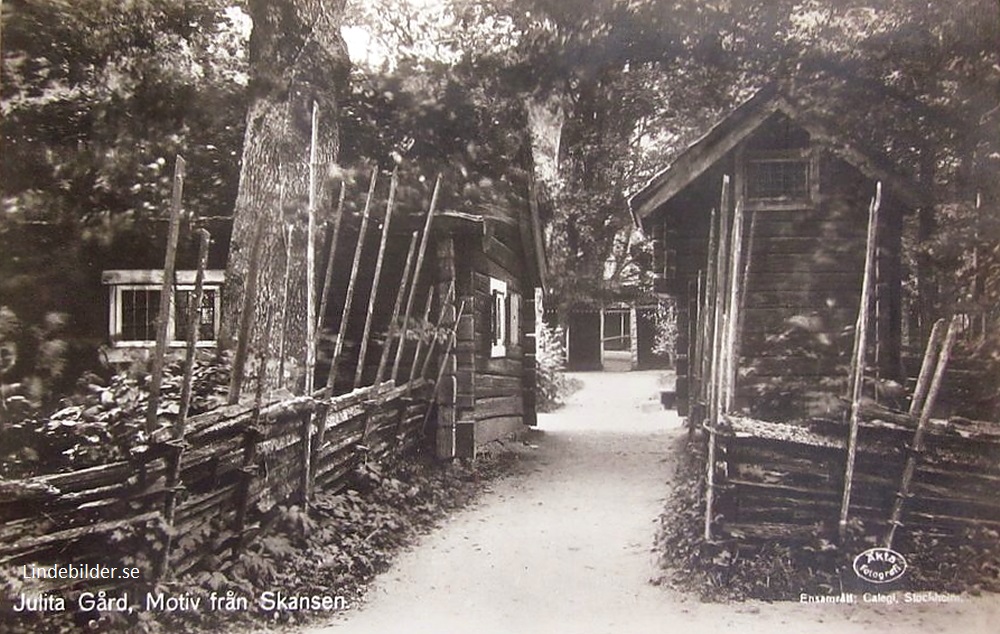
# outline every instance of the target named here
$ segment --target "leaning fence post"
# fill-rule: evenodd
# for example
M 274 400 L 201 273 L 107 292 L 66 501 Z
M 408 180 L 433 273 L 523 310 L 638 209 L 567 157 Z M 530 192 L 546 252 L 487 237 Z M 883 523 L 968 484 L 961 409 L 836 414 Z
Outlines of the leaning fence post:
M 376 166 L 373 170 L 360 225 L 358 239 L 355 249 L 351 272 L 346 293 L 342 314 L 328 375 L 324 387 L 324 396 L 328 397 L 334 390 L 336 379 L 337 366 L 344 346 L 353 298 L 359 270 L 362 251 L 365 240 L 370 213 L 371 203 L 373 199 L 377 181 L 378 169 Z
M 861 415 L 861 403 L 867 345 L 869 308 L 870 308 L 876 254 L 878 214 L 881 200 L 881 182 L 879 182 L 869 208 L 869 220 L 866 245 L 866 255 L 861 298 L 857 318 L 851 381 L 851 406 L 844 486 L 837 532 L 842 540 L 846 534 L 856 460 L 857 440 Z
M 311 477 L 312 471 L 311 463 L 312 455 L 312 436 L 313 418 L 317 412 L 315 406 L 307 413 L 303 414 L 300 432 L 302 467 L 301 471 L 300 484 L 301 503 L 304 511 L 308 509 L 308 506 L 312 496 L 312 481 Z
M 146 436 L 151 436 L 156 429 L 159 403 L 167 345 L 168 329 L 173 300 L 175 266 L 182 208 L 183 187 L 185 174 L 185 159 L 177 154 L 174 174 L 171 207 L 159 308 L 158 312 L 156 348 L 154 354 L 146 416 Z
M 698 307 L 698 337 L 697 348 L 699 385 L 695 395 L 696 407 L 691 407 L 689 412 L 688 431 L 689 438 L 693 438 L 697 426 L 702 426 L 708 415 L 710 386 L 712 381 L 711 370 L 712 352 L 710 348 L 713 332 L 715 280 L 715 269 L 713 265 L 717 239 L 716 233 L 717 211 L 713 207 L 710 216 L 705 268 L 700 277 L 701 285 Z
M 736 198 L 731 241 L 730 267 L 728 296 L 724 356 L 724 370 L 723 383 L 724 391 L 722 413 L 729 413 L 732 409 L 735 397 L 738 363 L 737 354 L 738 326 L 740 319 L 740 297 L 743 291 L 741 287 L 742 278 L 740 268 L 742 263 L 745 216 L 741 198 Z
M 719 234 L 715 268 L 716 268 L 713 328 L 713 338 L 711 368 L 711 380 L 709 384 L 709 406 L 710 410 L 707 425 L 706 490 L 706 504 L 704 522 L 704 540 L 711 540 L 714 509 L 717 429 L 719 424 L 722 401 L 722 375 L 725 367 L 722 359 L 726 318 L 725 307 L 725 298 L 719 296 L 727 284 L 726 272 L 727 254 L 729 247 L 728 205 L 730 180 L 728 175 L 724 175 L 720 208 Z
M 393 308 L 374 383 L 377 387 L 380 384 L 387 368 L 389 356 L 392 348 L 392 341 L 395 336 L 399 336 L 402 331 L 398 328 L 397 323 L 404 295 L 408 287 L 413 260 L 419 232 L 412 232 L 411 238 L 397 294 Z
M 428 348 L 427 354 L 421 367 L 421 371 L 419 376 L 421 379 L 426 378 L 426 374 L 430 364 L 434 350 L 438 342 L 437 334 L 440 330 L 447 313 L 447 307 L 451 304 L 453 297 L 455 288 L 454 279 L 450 283 L 444 298 L 439 307 L 438 317 L 435 323 L 435 336 L 432 338 Z
M 438 390 L 448 364 L 447 360 L 452 351 L 457 339 L 457 331 L 458 325 L 464 313 L 466 305 L 464 299 L 460 305 L 456 317 L 446 348 L 443 353 L 435 382 L 431 392 L 427 410 L 422 425 L 422 430 L 425 435 L 430 417 L 432 406 L 437 397 Z
M 940 345 L 945 334 L 943 319 L 938 319 L 933 325 L 914 392 L 909 408 L 908 413 L 911 417 L 917 418 L 922 410 L 924 401 L 928 394 L 928 390 L 940 352 Z
M 375 315 L 377 297 L 380 285 L 383 264 L 388 240 L 398 181 L 398 173 L 395 169 L 391 176 L 390 187 L 380 243 L 376 258 L 376 262 L 363 332 L 360 343 L 360 350 L 353 385 L 355 389 L 359 387 L 363 378 L 364 368 L 372 325 Z
M 316 234 L 317 192 L 317 184 L 316 180 L 319 113 L 318 103 L 314 101 L 312 109 L 310 146 L 308 172 L 308 194 L 306 250 L 306 305 L 306 337 L 304 394 L 312 395 L 315 378 L 317 328 L 315 240 Z
M 320 300 L 319 310 L 317 316 L 317 332 L 321 332 L 324 324 L 329 298 L 330 289 L 332 285 L 333 271 L 335 264 L 336 251 L 342 220 L 346 194 L 345 183 L 341 181 L 338 203 L 333 221 L 333 227 L 330 239 L 328 254 Z
M 290 282 L 290 266 L 292 254 L 292 244 L 294 229 L 293 224 L 288 224 L 287 229 L 285 247 L 285 258 L 283 271 L 281 322 L 278 328 L 279 341 L 278 346 L 278 386 L 284 386 L 286 352 L 285 347 L 287 320 L 285 316 L 287 308 L 288 291 Z
M 414 354 L 407 380 L 407 384 L 412 383 L 415 376 L 423 346 L 423 335 L 417 338 L 417 345 Z M 432 284 L 428 289 L 428 291 L 425 303 L 425 308 L 422 315 L 421 326 L 422 330 L 428 324 L 436 288 Z M 409 393 L 409 385 L 407 390 Z
M 931 382 L 926 394 L 926 401 L 920 403 L 920 413 L 910 450 L 904 468 L 899 490 L 895 498 L 884 541 L 885 548 L 891 548 L 895 533 L 901 522 L 903 507 L 910 494 L 910 489 L 914 475 L 918 458 L 924 451 L 924 434 L 932 412 L 959 329 L 959 316 L 953 316 L 938 357 Z M 942 319 L 934 324 L 928 346 L 928 354 L 937 344 L 942 323 Z M 913 404 L 917 403 L 917 394 L 915 394 L 910 414 L 915 414 Z M 925 378 L 924 367 L 921 371 L 921 379 Z M 927 361 L 927 356 L 925 356 L 925 366 Z
M 187 346 L 180 403 L 180 408 L 174 434 L 174 438 L 183 438 L 185 433 L 185 424 L 190 406 L 193 383 L 193 375 L 199 332 L 201 309 L 204 293 L 204 284 L 205 270 L 207 266 L 208 250 L 211 237 L 207 230 L 201 229 L 199 233 L 200 239 L 194 293 L 188 309 L 189 325 L 189 331 L 187 335 Z
M 419 288 L 419 280 L 430 236 L 430 230 L 438 199 L 440 186 L 442 178 L 439 173 L 435 183 L 421 239 L 410 289 L 408 294 L 404 316 L 404 328 L 407 328 L 412 311 L 414 299 Z M 394 361 L 391 376 L 392 380 L 397 381 L 400 365 L 406 342 L 405 336 L 401 336 Z
M 249 350 L 256 300 L 256 288 L 265 228 L 264 216 L 258 219 L 254 234 L 248 270 L 244 290 L 240 315 L 238 338 L 229 390 L 228 405 L 236 404 L 239 400 L 241 394 L 246 362 Z
M 248 508 L 252 481 L 256 476 L 258 468 L 256 464 L 258 449 L 257 445 L 264 435 L 257 426 L 259 414 L 258 410 L 254 420 L 254 424 L 244 432 L 243 445 L 243 457 L 240 469 L 240 478 L 234 522 L 234 531 L 236 538 L 233 542 L 232 554 L 234 558 L 240 554 L 245 544 L 246 519 Z
M 184 441 L 186 422 L 190 406 L 193 381 L 193 373 L 196 349 L 199 335 L 200 310 L 204 287 L 204 273 L 206 268 L 210 235 L 207 230 L 201 228 L 198 258 L 198 265 L 195 282 L 194 296 L 188 308 L 188 321 L 187 346 L 178 417 L 173 430 L 173 438 L 169 443 L 171 450 L 168 462 L 164 508 L 164 521 L 168 529 L 156 577 L 161 578 L 169 571 L 169 559 L 172 548 L 172 535 L 169 529 L 173 526 L 178 492 L 181 487 L 180 480 L 181 462 L 186 445 Z
M 182 455 L 184 450 L 184 439 L 172 439 L 166 443 L 169 452 L 166 459 L 167 469 L 163 518 L 166 529 L 166 533 L 163 544 L 163 548 L 154 571 L 154 578 L 158 580 L 164 578 L 169 571 L 169 562 L 173 544 L 172 533 L 175 515 L 177 494 L 180 487 L 179 479 Z

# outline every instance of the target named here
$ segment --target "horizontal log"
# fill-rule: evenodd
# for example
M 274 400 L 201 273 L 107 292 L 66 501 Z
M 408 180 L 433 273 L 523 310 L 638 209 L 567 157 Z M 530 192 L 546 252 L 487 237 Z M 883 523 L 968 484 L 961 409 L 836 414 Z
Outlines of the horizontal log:
M 977 421 L 960 417 L 953 417 L 949 419 L 931 419 L 924 432 L 933 436 L 949 436 L 966 440 L 972 440 L 996 444 L 1000 444 L 1000 425 L 985 421 Z M 892 410 L 872 401 L 866 401 L 862 403 L 861 414 L 867 419 L 891 423 L 912 430 L 916 429 L 916 419 L 906 413 Z
M 793 236 L 755 234 L 753 248 L 753 259 L 761 253 L 776 254 L 809 254 L 818 253 L 850 259 L 855 257 L 860 261 L 864 256 L 864 244 L 847 241 L 833 241 L 818 235 L 803 235 Z M 862 234 L 859 238 L 865 238 Z
M 225 511 L 234 511 L 236 504 L 236 495 L 239 484 L 234 482 L 205 494 L 191 497 L 183 501 L 177 506 L 175 518 L 175 526 L 190 529 L 190 525 L 200 520 L 206 514 L 214 517 Z
M 750 331 L 784 332 L 790 330 L 797 330 L 815 335 L 823 332 L 835 339 L 844 327 L 852 323 L 851 313 L 857 310 L 849 306 L 838 308 L 817 307 L 813 304 L 797 307 L 761 307 L 747 308 L 744 313 L 745 328 Z
M 477 371 L 485 374 L 489 374 L 509 376 L 520 376 L 522 369 L 522 362 L 519 356 L 508 355 L 506 358 L 490 358 L 477 356 L 475 364 Z
M 723 521 L 719 527 L 722 534 L 739 539 L 772 540 L 779 539 L 802 540 L 810 540 L 823 533 L 823 528 L 821 524 L 796 524 L 767 522 L 755 523 L 746 523 Z
M 133 517 L 105 522 L 58 531 L 41 536 L 21 538 L 16 544 L 0 544 L 0 563 L 6 563 L 11 554 L 57 543 L 74 541 L 87 536 L 105 533 L 155 519 L 162 515 L 157 511 L 143 513 Z
M 134 465 L 128 462 L 122 461 L 63 473 L 33 477 L 21 481 L 27 486 L 52 487 L 63 493 L 84 490 L 90 488 L 109 485 L 127 478 L 133 473 Z
M 844 360 L 836 356 L 827 357 L 819 356 L 786 356 L 764 357 L 753 356 L 753 350 L 747 350 L 741 362 L 740 372 L 742 377 L 775 377 L 798 376 L 846 376 L 846 369 L 844 365 Z
M 996 530 L 1000 530 L 1000 521 L 940 514 L 913 512 L 909 512 L 904 519 L 904 527 L 913 527 L 917 526 L 936 527 L 959 529 L 970 527 L 992 528 Z
M 523 415 L 524 409 L 522 396 L 519 394 L 511 396 L 505 396 L 485 398 L 477 398 L 475 408 L 475 416 L 476 420 L 506 416 L 518 416 Z

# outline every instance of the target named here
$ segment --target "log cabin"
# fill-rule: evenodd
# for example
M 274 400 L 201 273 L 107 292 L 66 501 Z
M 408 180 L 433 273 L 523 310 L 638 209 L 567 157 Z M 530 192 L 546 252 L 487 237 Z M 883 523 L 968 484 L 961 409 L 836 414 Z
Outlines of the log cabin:
M 445 212 L 438 223 L 436 237 L 438 293 L 454 282 L 456 311 L 462 311 L 456 332 L 455 354 L 448 360 L 444 382 L 439 387 L 438 424 L 436 434 L 437 456 L 444 458 L 453 457 L 474 458 L 478 448 L 489 442 L 518 435 L 524 429 L 537 423 L 536 410 L 535 326 L 545 283 L 546 261 L 536 193 L 531 191 L 525 205 L 485 206 L 472 213 L 455 211 Z
M 708 315 L 702 315 L 704 290 L 716 267 L 709 257 L 709 244 L 725 215 L 729 227 L 738 204 L 749 218 L 743 240 L 746 269 L 736 376 L 736 407 L 767 418 L 805 418 L 833 413 L 845 391 L 865 260 L 868 207 L 880 182 L 883 189 L 878 230 L 877 283 L 874 322 L 876 349 L 872 353 L 880 378 L 900 378 L 901 304 L 901 239 L 904 217 L 927 202 L 918 182 L 895 171 L 882 154 L 871 150 L 822 117 L 803 108 L 775 89 L 764 89 L 748 99 L 677 156 L 628 201 L 633 220 L 654 245 L 655 291 L 674 298 L 678 306 L 677 399 L 679 412 L 701 421 L 705 404 L 702 395 L 704 358 L 697 343 Z M 724 179 L 730 183 L 726 196 L 721 193 Z
M 517 435 L 536 421 L 534 324 L 536 300 L 543 293 L 546 264 L 537 189 L 530 178 L 521 190 L 492 203 L 471 207 L 450 196 L 431 221 L 427 257 L 419 277 L 407 340 L 401 352 L 384 334 L 395 329 L 391 322 L 393 304 L 402 279 L 408 241 L 425 223 L 426 210 L 405 209 L 398 212 L 388 239 L 384 270 L 375 298 L 369 351 L 362 369 L 363 385 L 370 385 L 376 375 L 383 346 L 388 342 L 400 358 L 397 384 L 418 376 L 434 379 L 446 345 L 442 340 L 432 353 L 427 345 L 415 346 L 414 339 L 427 336 L 436 317 L 443 315 L 442 326 L 450 330 L 461 309 L 455 344 L 445 361 L 437 396 L 436 454 L 441 458 L 474 457 L 478 448 L 492 441 Z M 101 280 L 106 289 L 107 339 L 104 355 L 112 364 L 124 364 L 147 358 L 155 342 L 155 324 L 163 276 L 163 254 L 155 239 L 149 248 L 111 260 L 115 267 L 101 270 Z M 347 323 L 344 351 L 333 379 L 335 394 L 349 391 L 354 383 L 373 280 L 379 237 L 377 216 L 365 234 L 355 293 Z M 356 214 L 348 214 L 337 251 L 329 302 L 320 339 L 317 369 L 318 381 L 327 375 L 342 315 L 360 222 Z M 229 226 L 225 223 L 212 229 L 224 239 L 213 242 L 206 279 L 206 292 L 200 315 L 200 348 L 216 348 Z M 170 312 L 169 337 L 172 349 L 179 354 L 184 344 L 186 304 L 194 279 L 192 248 L 185 242 L 178 258 L 176 309 Z M 325 262 L 330 250 L 328 243 L 318 259 Z

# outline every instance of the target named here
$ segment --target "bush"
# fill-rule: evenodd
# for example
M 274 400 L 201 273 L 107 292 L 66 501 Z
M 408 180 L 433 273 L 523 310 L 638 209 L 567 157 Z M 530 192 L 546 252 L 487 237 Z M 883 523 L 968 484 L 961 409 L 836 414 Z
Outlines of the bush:
M 658 301 L 654 317 L 655 321 L 655 338 L 652 352 L 659 357 L 666 359 L 669 366 L 673 367 L 675 363 L 676 351 L 676 344 L 678 336 L 677 310 L 674 300 L 670 299 Z
M 566 353 L 562 328 L 551 328 L 543 320 L 539 320 L 536 332 L 536 350 L 538 402 L 537 407 L 539 411 L 551 411 L 561 406 L 569 391 L 565 375 Z
M 68 344 L 60 337 L 69 317 L 62 313 L 50 312 L 45 314 L 41 324 L 32 326 L 24 322 L 8 306 L 0 306 L 0 426 L 8 422 L 16 421 L 37 411 L 54 400 L 57 383 L 63 376 L 66 367 Z

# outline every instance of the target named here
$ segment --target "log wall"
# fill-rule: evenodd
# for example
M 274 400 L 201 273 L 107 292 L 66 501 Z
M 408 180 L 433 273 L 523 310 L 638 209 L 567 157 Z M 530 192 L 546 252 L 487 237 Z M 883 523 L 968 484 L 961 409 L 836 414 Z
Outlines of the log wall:
M 743 314 L 736 404 L 768 419 L 776 416 L 807 416 L 821 413 L 822 399 L 810 400 L 809 393 L 843 393 L 851 347 L 850 333 L 856 320 L 863 267 L 868 202 L 876 186 L 852 166 L 823 151 L 818 158 L 819 182 L 813 205 L 794 207 L 748 209 L 747 235 L 753 225 L 753 238 L 745 237 L 744 252 L 751 254 Z M 707 270 L 710 210 L 718 207 L 722 173 L 739 173 L 734 155 L 718 163 L 668 204 L 653 227 L 660 288 L 678 299 L 677 386 L 680 407 L 687 412 L 693 337 L 701 323 L 696 297 L 698 273 Z M 879 238 L 878 339 L 873 344 L 872 358 L 876 359 L 883 377 L 898 379 L 902 374 L 900 359 L 901 300 L 899 283 L 902 206 L 887 193 L 883 198 Z M 766 400 L 767 391 L 779 391 L 797 391 L 795 399 Z M 726 213 L 733 214 L 732 203 Z
M 485 227 L 495 226 L 496 230 L 490 229 L 471 235 L 467 233 L 455 236 L 453 268 L 456 282 L 457 303 L 465 302 L 466 314 L 459 326 L 456 350 L 457 393 L 456 398 L 456 424 L 470 426 L 462 436 L 472 446 L 455 446 L 459 456 L 474 457 L 476 447 L 488 442 L 517 434 L 534 421 L 534 288 L 523 283 L 527 276 L 523 256 L 518 253 L 519 236 L 509 228 L 489 224 Z M 491 357 L 491 278 L 506 282 L 508 294 L 518 294 L 520 300 L 517 336 L 507 343 L 504 357 Z

